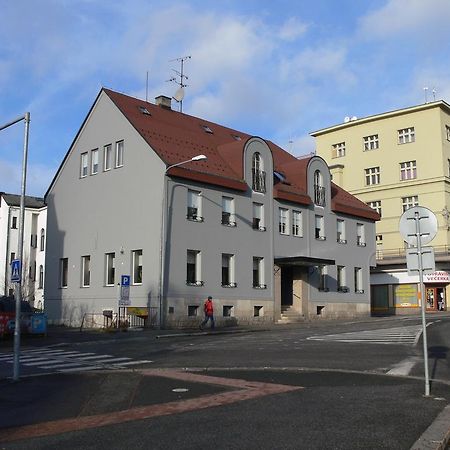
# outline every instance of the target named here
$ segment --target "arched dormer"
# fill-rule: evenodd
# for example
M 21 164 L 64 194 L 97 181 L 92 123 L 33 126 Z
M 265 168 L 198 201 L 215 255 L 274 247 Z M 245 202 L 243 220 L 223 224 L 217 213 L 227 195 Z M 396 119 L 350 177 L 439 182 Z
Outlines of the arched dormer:
M 329 168 L 325 161 L 321 157 L 315 156 L 309 160 L 307 168 L 307 188 L 309 197 L 311 198 L 315 206 L 330 209 L 331 203 L 331 178 Z

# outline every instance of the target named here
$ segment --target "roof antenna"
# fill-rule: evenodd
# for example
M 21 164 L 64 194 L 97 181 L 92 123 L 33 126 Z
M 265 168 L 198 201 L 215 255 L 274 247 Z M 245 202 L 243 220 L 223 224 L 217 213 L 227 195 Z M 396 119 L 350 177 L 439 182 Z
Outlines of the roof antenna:
M 433 88 L 432 91 L 433 97 L 433 101 L 436 101 L 436 92 L 437 92 L 435 88 Z
M 425 103 L 428 103 L 428 99 L 427 97 L 428 91 L 428 87 L 424 87 L 423 90 L 424 90 L 425 98 Z
M 148 102 L 148 80 L 149 72 L 147 69 L 146 76 L 146 97 L 145 97 L 147 104 Z
M 182 112 L 182 104 L 185 93 L 184 92 L 184 88 L 188 86 L 184 81 L 189 78 L 184 73 L 184 62 L 192 57 L 189 54 L 189 56 L 185 56 L 168 61 L 171 62 L 175 61 L 180 62 L 180 71 L 173 69 L 171 69 L 175 72 L 176 76 L 171 78 L 167 81 L 173 82 L 179 86 L 179 87 L 173 97 L 178 103 L 179 103 L 180 107 L 179 111 Z M 179 81 L 178 79 L 179 76 Z

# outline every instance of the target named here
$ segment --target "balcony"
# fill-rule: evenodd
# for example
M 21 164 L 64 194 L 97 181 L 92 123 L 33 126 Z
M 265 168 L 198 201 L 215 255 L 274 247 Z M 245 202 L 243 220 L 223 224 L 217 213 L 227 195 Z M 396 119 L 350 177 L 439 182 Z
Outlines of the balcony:
M 325 194 L 326 192 L 325 187 L 318 185 L 314 185 L 314 203 L 315 205 L 324 207 L 325 205 L 325 198 L 326 198 Z
M 406 248 L 397 248 L 395 249 L 388 249 L 376 250 L 376 256 L 377 264 L 381 265 L 394 264 L 406 264 Z M 447 244 L 442 246 L 433 246 L 436 261 L 450 261 L 450 248 Z
M 253 191 L 263 193 L 267 192 L 266 191 L 266 175 L 265 171 L 260 170 L 256 169 L 252 169 L 252 187 Z

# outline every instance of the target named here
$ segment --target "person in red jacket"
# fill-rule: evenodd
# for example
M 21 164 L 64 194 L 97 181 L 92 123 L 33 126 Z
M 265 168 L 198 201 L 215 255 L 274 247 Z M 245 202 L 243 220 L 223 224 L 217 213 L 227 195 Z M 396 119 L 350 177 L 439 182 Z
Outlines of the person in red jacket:
M 205 318 L 200 325 L 200 329 L 203 330 L 203 328 L 207 323 L 210 319 L 211 321 L 211 329 L 214 329 L 215 325 L 213 311 L 213 303 L 212 298 L 213 297 L 209 296 L 208 297 L 204 304 L 204 308 Z

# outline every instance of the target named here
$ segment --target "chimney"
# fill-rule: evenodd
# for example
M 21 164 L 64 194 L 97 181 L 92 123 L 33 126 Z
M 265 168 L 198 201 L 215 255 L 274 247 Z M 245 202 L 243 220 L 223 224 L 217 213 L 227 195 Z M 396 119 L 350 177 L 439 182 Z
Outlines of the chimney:
M 171 110 L 171 98 L 163 95 L 159 95 L 159 96 L 155 98 L 155 104 L 163 108 Z

